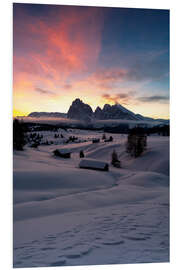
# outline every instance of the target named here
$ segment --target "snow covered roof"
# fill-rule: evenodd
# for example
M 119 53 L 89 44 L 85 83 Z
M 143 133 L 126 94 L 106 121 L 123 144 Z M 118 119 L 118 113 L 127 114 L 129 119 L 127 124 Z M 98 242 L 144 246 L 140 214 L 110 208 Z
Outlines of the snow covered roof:
M 93 159 L 82 159 L 79 164 L 79 167 L 82 168 L 90 168 L 99 169 L 103 169 L 108 166 L 108 163 L 101 161 Z

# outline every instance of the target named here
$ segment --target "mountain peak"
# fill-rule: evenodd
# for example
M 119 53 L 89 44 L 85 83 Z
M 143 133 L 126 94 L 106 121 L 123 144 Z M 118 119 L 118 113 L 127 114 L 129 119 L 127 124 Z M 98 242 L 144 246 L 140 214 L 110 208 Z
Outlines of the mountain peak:
M 139 120 L 137 116 L 132 112 L 127 109 L 118 103 L 117 103 L 113 105 L 107 104 L 105 104 L 102 110 L 95 111 L 95 118 L 102 119 L 117 119 L 134 120 Z
M 107 110 L 111 108 L 112 106 L 109 104 L 105 104 L 103 108 L 103 110 Z
M 84 103 L 81 99 L 77 98 L 72 102 L 72 104 L 69 109 L 67 115 L 68 118 L 85 120 L 89 119 L 88 121 L 92 119 L 92 118 L 105 120 L 106 119 L 116 119 L 135 120 L 139 120 L 139 117 L 137 116 L 132 112 L 128 110 L 124 107 L 118 103 L 114 105 L 106 104 L 104 106 L 102 110 L 99 106 L 95 110 L 94 114 L 90 105 Z
M 81 100 L 78 98 L 77 98 L 71 103 L 74 104 L 82 104 L 83 103 L 82 100 Z
M 85 120 L 89 119 L 93 116 L 93 112 L 91 108 L 88 104 L 83 103 L 83 101 L 78 98 L 76 98 L 72 103 L 72 104 L 69 109 L 67 115 L 68 118 L 74 119 L 78 119 Z

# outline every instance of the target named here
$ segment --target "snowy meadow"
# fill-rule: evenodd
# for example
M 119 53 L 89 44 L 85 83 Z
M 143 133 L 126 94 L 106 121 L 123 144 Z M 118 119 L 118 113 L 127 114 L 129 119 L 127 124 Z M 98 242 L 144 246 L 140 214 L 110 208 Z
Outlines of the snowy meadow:
M 55 131 L 40 131 L 36 132 L 41 139 L 41 145 L 33 147 L 31 141 L 24 146 L 24 151 L 14 151 L 14 175 L 13 179 L 14 201 L 14 241 L 13 245 L 14 253 L 14 267 L 52 266 L 114 264 L 135 263 L 169 262 L 169 137 L 155 134 L 147 137 L 147 147 L 140 157 L 135 158 L 129 155 L 126 151 L 127 134 L 105 133 L 101 130 L 90 130 L 70 128 L 59 128 Z M 83 158 L 108 163 L 108 171 L 102 171 L 94 169 L 79 168 L 79 163 Z M 114 167 L 111 163 L 112 153 L 115 150 L 121 163 L 121 168 Z M 59 149 L 64 153 L 70 153 L 70 159 L 54 155 L 55 149 Z M 28 133 L 28 138 L 32 137 L 32 131 Z M 80 151 L 84 153 L 84 158 L 80 157 Z M 114 139 L 108 142 L 110 136 Z

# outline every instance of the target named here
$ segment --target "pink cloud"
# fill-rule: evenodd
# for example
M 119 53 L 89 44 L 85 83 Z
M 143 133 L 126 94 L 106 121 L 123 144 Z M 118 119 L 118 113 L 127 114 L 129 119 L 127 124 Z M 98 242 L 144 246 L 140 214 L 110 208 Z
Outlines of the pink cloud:
M 101 10 L 96 8 L 83 10 L 73 8 L 69 8 L 60 13 L 55 11 L 53 23 L 46 20 L 39 19 L 28 15 L 23 15 L 24 19 L 24 24 L 20 30 L 14 21 L 14 39 L 15 43 L 14 56 L 14 83 L 21 77 L 26 77 L 26 80 L 31 80 L 36 88 L 38 83 L 47 84 L 52 87 L 59 85 L 65 84 L 66 79 L 77 72 L 87 71 L 92 68 L 96 64 L 101 48 L 101 36 L 103 25 L 103 14 Z

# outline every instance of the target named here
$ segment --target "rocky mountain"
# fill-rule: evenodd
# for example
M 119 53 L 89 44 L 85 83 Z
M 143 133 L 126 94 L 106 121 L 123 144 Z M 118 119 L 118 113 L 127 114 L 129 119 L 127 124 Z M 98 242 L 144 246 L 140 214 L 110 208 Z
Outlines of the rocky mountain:
M 29 114 L 28 117 L 32 117 L 37 118 L 43 117 L 48 118 L 46 117 L 53 118 L 66 118 L 67 116 L 67 114 L 66 113 L 54 112 L 33 112 Z
M 103 119 L 103 113 L 102 109 L 98 106 L 95 111 L 94 113 L 94 117 L 97 119 Z
M 28 115 L 30 117 L 43 117 L 66 118 L 83 120 L 84 121 L 89 122 L 93 119 L 105 120 L 112 119 L 132 120 L 147 121 L 159 121 L 164 123 L 165 124 L 169 124 L 169 120 L 158 119 L 154 119 L 149 117 L 145 117 L 139 114 L 136 114 L 119 104 L 112 105 L 106 104 L 104 106 L 102 110 L 98 105 L 94 113 L 90 105 L 83 103 L 83 101 L 78 98 L 72 102 L 72 104 L 69 109 L 67 115 L 66 113 L 52 112 L 33 112 Z
M 97 119 L 103 119 L 101 120 L 110 119 L 117 119 L 134 120 L 140 120 L 140 119 L 137 115 L 132 112 L 128 110 L 124 107 L 122 105 L 118 104 L 113 105 L 105 104 L 103 108 L 104 109 L 97 107 L 94 113 L 94 117 Z
M 93 113 L 92 109 L 89 105 L 84 103 L 79 99 L 78 98 L 76 99 L 72 102 L 72 104 L 69 109 L 67 115 L 68 118 L 75 119 L 79 119 L 87 121 L 91 120 L 92 116 L 93 118 Z
M 91 119 L 97 119 L 102 120 L 115 119 L 134 120 L 142 120 L 146 119 L 143 116 L 135 114 L 121 105 L 119 104 L 112 105 L 106 104 L 104 106 L 102 110 L 99 106 L 95 110 L 94 114 L 91 107 L 87 104 L 83 103 L 83 101 L 79 99 L 75 99 L 69 109 L 67 115 L 68 118 L 75 119 L 79 119 L 89 121 L 91 121 Z

